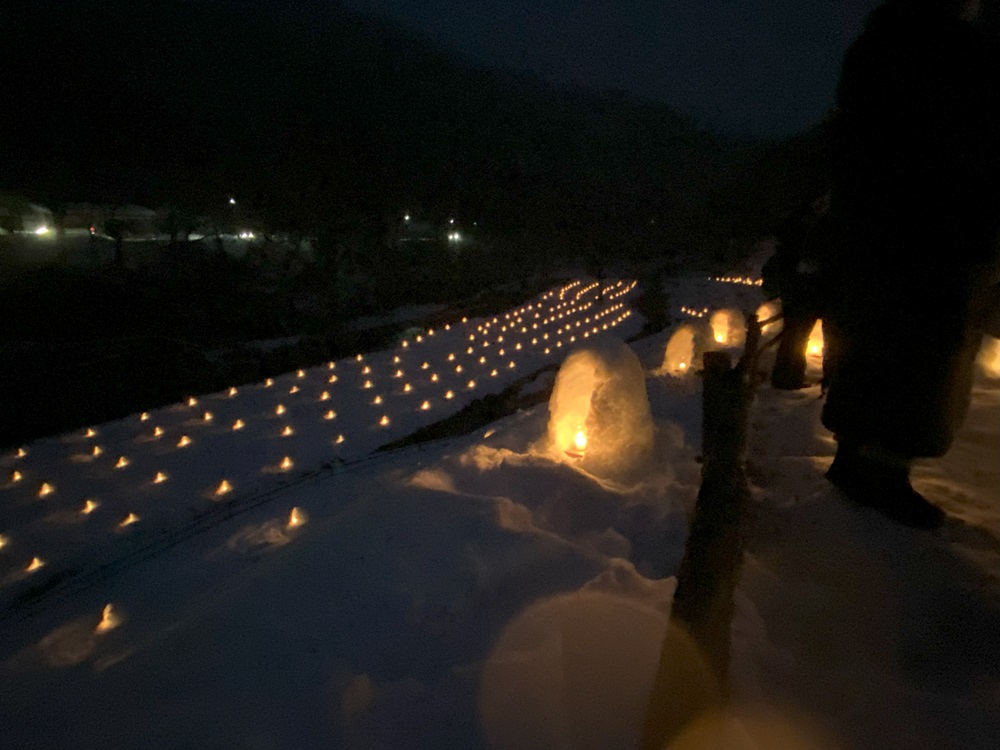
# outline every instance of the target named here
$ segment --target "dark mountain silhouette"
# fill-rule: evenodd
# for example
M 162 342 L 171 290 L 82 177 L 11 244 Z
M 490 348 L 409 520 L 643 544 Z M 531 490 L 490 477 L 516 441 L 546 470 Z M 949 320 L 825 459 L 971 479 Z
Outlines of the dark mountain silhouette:
M 598 244 L 639 234 L 639 227 L 681 225 L 733 161 L 733 149 L 667 107 L 619 93 L 560 89 L 529 78 L 472 67 L 385 21 L 352 13 L 327 0 L 226 0 L 32 0 L 4 10 L 1 58 L 7 93 L 2 116 L 4 154 L 0 168 L 2 186 L 46 201 L 95 200 L 177 205 L 203 212 L 220 212 L 231 193 L 272 225 L 312 231 L 319 225 L 353 222 L 416 206 L 431 218 L 459 212 L 495 229 L 509 227 L 572 239 L 586 236 Z

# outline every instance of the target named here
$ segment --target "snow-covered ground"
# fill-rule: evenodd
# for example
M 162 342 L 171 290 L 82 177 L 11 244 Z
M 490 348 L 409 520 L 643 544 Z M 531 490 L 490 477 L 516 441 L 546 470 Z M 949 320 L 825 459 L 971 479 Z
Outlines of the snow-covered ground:
M 672 329 L 631 345 L 644 368 L 655 433 L 651 455 L 630 457 L 639 469 L 613 479 L 585 472 L 582 461 L 543 450 L 549 414 L 543 403 L 471 434 L 377 454 L 374 450 L 564 357 L 606 324 L 623 338 L 639 330 L 638 316 L 624 317 L 633 288 L 624 281 L 604 291 L 583 281 L 487 319 L 460 321 L 401 346 L 197 400 L 30 445 L 0 463 L 9 480 L 0 490 L 0 747 L 285 748 L 521 748 L 632 747 L 652 680 L 699 478 L 700 386 L 697 376 L 665 374 L 664 354 Z M 747 731 L 782 724 L 823 748 L 920 747 L 993 748 L 1000 729 L 1000 382 L 982 375 L 969 418 L 951 454 L 918 467 L 917 485 L 949 512 L 949 524 L 938 534 L 905 530 L 844 502 L 821 478 L 834 444 L 818 422 L 819 388 L 788 394 L 761 387 L 753 415 L 748 466 L 758 503 L 733 625 L 733 682 Z M 756 309 L 759 289 L 700 278 L 680 278 L 667 289 L 674 310 Z

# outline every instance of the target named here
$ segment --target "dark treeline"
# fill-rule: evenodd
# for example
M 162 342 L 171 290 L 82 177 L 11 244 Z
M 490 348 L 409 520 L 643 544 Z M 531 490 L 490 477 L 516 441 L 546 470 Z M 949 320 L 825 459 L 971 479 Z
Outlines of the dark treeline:
M 212 0 L 153 0 L 144 3 L 116 0 L 32 0 L 4 10 L 2 63 L 8 96 L 3 109 L 3 186 L 57 206 L 61 201 L 82 200 L 167 205 L 203 214 L 224 214 L 226 197 L 233 194 L 269 228 L 310 234 L 372 228 L 406 208 L 434 221 L 453 214 L 472 218 L 493 235 L 511 235 L 530 254 L 543 247 L 604 254 L 620 247 L 649 251 L 668 240 L 688 251 L 704 198 L 746 154 L 662 106 L 623 94 L 559 89 L 528 78 L 473 68 L 383 21 L 356 15 L 327 0 Z

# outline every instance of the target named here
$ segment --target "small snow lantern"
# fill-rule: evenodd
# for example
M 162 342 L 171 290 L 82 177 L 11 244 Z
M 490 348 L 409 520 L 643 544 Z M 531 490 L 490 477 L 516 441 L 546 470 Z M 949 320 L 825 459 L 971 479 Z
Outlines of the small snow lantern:
M 817 357 L 822 358 L 824 350 L 824 340 L 823 329 L 821 320 L 817 320 L 810 333 L 806 349 L 806 355 L 810 357 Z
M 715 348 L 713 329 L 702 321 L 693 320 L 680 326 L 673 334 L 668 342 L 659 374 L 667 374 L 677 376 L 683 376 L 690 372 L 702 369 L 703 352 Z
M 772 300 L 764 303 L 757 308 L 756 315 L 758 322 L 762 323 L 782 313 L 782 308 L 780 300 Z M 775 335 L 781 331 L 783 327 L 783 323 L 781 318 L 770 323 L 763 325 L 761 331 L 762 335 L 769 336 Z
M 722 309 L 715 312 L 710 319 L 714 342 L 717 346 L 726 348 L 743 346 L 746 335 L 746 325 L 743 314 L 739 310 L 731 309 Z
M 645 374 L 637 357 L 629 347 L 620 341 L 610 339 L 573 352 L 563 363 L 557 376 L 549 403 L 548 454 L 557 460 L 578 462 L 589 471 L 607 474 L 623 469 L 650 449 L 653 442 L 653 427 L 645 384 Z
M 978 357 L 978 362 L 983 374 L 990 378 L 1000 378 L 1000 340 L 988 335 L 983 337 L 982 343 Z

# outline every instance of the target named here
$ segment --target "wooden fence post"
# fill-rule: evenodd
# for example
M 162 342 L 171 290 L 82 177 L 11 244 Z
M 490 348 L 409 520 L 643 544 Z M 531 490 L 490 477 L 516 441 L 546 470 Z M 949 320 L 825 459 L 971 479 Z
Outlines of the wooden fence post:
M 662 750 L 698 715 L 724 704 L 727 698 L 733 594 L 740 575 L 751 497 L 743 466 L 749 417 L 755 387 L 760 328 L 754 315 L 750 315 L 744 354 L 735 368 L 727 352 L 707 352 L 704 357 L 702 480 L 674 596 L 670 624 L 665 638 L 639 744 L 641 750 Z

